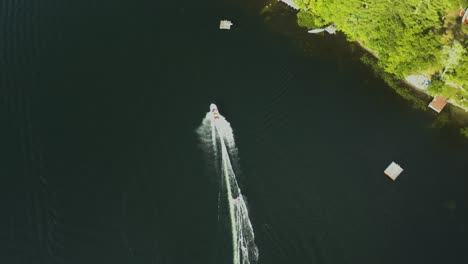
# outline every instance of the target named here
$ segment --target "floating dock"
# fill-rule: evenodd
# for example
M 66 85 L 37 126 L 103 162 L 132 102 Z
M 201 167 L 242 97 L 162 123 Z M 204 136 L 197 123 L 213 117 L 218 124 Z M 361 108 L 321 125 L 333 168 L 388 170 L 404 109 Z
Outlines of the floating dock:
M 232 25 L 234 24 L 231 21 L 227 20 L 222 20 L 221 19 L 219 28 L 221 29 L 230 30 Z
M 393 180 L 397 180 L 395 179 L 400 175 L 403 170 L 399 165 L 394 162 L 393 162 L 385 169 L 384 173 Z

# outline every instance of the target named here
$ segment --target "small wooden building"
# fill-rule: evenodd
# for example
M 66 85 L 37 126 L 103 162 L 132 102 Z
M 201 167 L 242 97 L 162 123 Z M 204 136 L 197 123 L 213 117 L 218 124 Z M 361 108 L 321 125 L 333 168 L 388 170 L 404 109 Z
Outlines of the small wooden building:
M 464 24 L 468 24 L 468 7 L 464 12 L 463 8 L 460 12 L 460 16 L 462 16 L 462 18 L 461 23 Z
M 429 104 L 429 107 L 438 113 L 440 113 L 447 103 L 448 101 L 448 99 L 443 96 L 439 95 L 435 97 L 434 97 L 433 101 Z
M 397 180 L 395 179 L 400 175 L 403 170 L 399 165 L 394 162 L 393 162 L 385 169 L 384 173 L 393 180 Z

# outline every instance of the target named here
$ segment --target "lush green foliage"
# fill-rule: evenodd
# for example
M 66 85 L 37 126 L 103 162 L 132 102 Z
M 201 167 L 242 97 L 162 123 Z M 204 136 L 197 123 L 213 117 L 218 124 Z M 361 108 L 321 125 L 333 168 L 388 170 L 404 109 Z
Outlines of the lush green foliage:
M 444 70 L 442 74 L 442 78 L 446 73 L 450 73 L 453 72 L 454 68 L 458 66 L 463 56 L 465 55 L 466 51 L 461 44 L 457 41 L 453 41 L 452 45 L 450 46 L 445 46 L 443 49 L 443 55 L 442 62 L 443 62 L 445 66 Z
M 301 10 L 298 14 L 298 21 L 300 25 L 308 28 L 319 27 L 333 23 L 353 41 L 358 41 L 373 52 L 379 59 L 379 66 L 387 72 L 401 77 L 416 73 L 433 74 L 437 72 L 446 74 L 445 79 L 465 85 L 468 79 L 468 60 L 465 55 L 464 40 L 454 41 L 454 30 L 461 30 L 458 16 L 458 11 L 462 2 L 458 0 L 396 0 L 392 1 L 372 0 L 294 0 Z
M 436 95 L 441 93 L 444 86 L 444 83 L 442 81 L 438 80 L 433 80 L 429 86 L 428 89 L 431 94 Z
M 444 78 L 447 80 L 458 84 L 462 86 L 466 90 L 468 90 L 468 56 L 466 55 L 460 59 L 458 66 L 454 67 L 451 72 L 447 74 L 448 75 Z
M 465 127 L 460 129 L 460 133 L 467 138 L 468 138 L 468 127 Z
M 315 17 L 311 13 L 302 11 L 299 11 L 298 15 L 297 13 L 297 17 L 298 25 L 304 27 L 309 28 L 313 28 L 316 26 L 314 21 Z

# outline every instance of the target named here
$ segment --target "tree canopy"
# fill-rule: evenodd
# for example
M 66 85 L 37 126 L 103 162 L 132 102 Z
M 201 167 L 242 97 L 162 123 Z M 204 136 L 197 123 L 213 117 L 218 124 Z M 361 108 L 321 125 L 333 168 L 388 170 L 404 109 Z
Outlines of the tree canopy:
M 325 0 L 294 0 L 300 8 L 298 15 L 298 24 L 309 29 L 335 24 L 339 30 L 346 34 L 350 41 L 359 41 L 362 45 L 371 50 L 378 59 L 379 67 L 388 73 L 396 75 L 400 78 L 413 74 L 422 74 L 435 76 L 443 81 L 454 83 L 450 87 L 442 89 L 438 83 L 431 92 L 461 88 L 465 91 L 451 91 L 450 94 L 468 94 L 468 25 L 461 25 L 459 14 L 460 8 L 466 9 L 468 0 Z

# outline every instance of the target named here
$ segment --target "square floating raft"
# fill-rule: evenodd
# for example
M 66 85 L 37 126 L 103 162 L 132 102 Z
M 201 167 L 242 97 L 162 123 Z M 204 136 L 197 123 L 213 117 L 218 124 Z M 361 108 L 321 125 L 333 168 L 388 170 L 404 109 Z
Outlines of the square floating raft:
M 400 175 L 403 170 L 399 165 L 394 162 L 393 162 L 385 169 L 384 173 L 393 180 L 397 180 L 395 179 Z
M 232 25 L 234 24 L 231 21 L 227 20 L 221 20 L 220 23 L 220 27 L 218 28 L 223 29 L 230 30 Z

